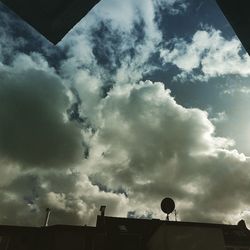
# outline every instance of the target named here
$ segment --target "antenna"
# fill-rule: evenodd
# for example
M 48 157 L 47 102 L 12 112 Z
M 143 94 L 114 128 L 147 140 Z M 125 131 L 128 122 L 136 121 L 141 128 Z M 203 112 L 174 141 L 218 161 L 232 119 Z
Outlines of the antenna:
M 44 227 L 47 227 L 49 224 L 49 219 L 51 211 L 48 207 L 46 210 L 46 215 L 44 223 Z
M 171 214 L 175 209 L 175 204 L 174 200 L 168 197 L 167 197 L 163 199 L 161 203 L 161 210 L 165 213 L 167 214 L 166 220 L 169 221 L 169 214 Z

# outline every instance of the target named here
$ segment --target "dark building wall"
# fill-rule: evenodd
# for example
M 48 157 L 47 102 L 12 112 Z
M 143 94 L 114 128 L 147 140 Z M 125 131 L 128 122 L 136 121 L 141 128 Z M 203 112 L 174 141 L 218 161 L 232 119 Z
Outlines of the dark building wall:
M 210 235 L 209 241 L 216 240 L 215 236 L 220 235 L 219 239 L 222 250 L 228 249 L 233 250 L 250 250 L 250 234 L 248 229 L 240 226 L 232 225 L 197 223 L 162 221 L 156 220 L 132 219 L 97 216 L 97 227 L 59 225 L 39 228 L 29 227 L 20 227 L 0 226 L 0 250 L 162 250 L 160 249 L 169 250 L 185 250 L 191 248 L 175 248 L 176 242 L 168 238 L 174 233 L 175 238 L 181 239 L 191 234 L 189 245 L 202 245 L 201 238 L 207 239 L 206 234 Z M 154 246 L 156 238 L 156 243 L 163 242 L 161 249 L 157 246 Z M 173 248 L 165 249 L 164 244 Z M 192 248 L 192 250 L 204 250 L 202 249 Z M 214 236 L 209 232 L 215 232 Z M 200 241 L 196 240 L 199 237 Z M 202 237 L 199 236 L 200 233 Z
M 10 250 L 37 249 L 38 244 L 39 240 L 39 232 L 38 228 L 24 227 L 1 226 L 0 229 L 0 240 L 1 238 L 0 245 L 0 250 Z
M 0 250 L 84 250 L 93 249 L 92 245 L 95 240 L 96 236 L 96 229 L 91 227 L 65 226 L 57 226 L 37 228 L 14 227 L 2 226 L 0 228 Z

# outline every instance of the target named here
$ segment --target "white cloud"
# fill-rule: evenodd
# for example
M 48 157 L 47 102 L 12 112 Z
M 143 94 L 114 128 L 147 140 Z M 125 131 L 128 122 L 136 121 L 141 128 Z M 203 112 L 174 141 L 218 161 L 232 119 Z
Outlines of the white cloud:
M 137 84 L 129 84 L 115 87 L 101 103 L 99 117 L 101 117 L 99 124 L 98 131 L 90 141 L 90 158 L 84 162 L 85 168 L 79 171 L 87 172 L 95 182 L 104 185 L 113 190 L 124 190 L 130 199 L 127 209 L 135 210 L 139 216 L 151 211 L 154 216 L 163 218 L 158 205 L 163 196 L 170 195 L 176 199 L 179 215 L 182 219 L 208 221 L 206 220 L 232 222 L 231 215 L 240 208 L 234 202 L 236 196 L 244 204 L 248 204 L 247 195 L 239 195 L 237 190 L 247 194 L 249 160 L 243 154 L 239 154 L 236 150 L 227 149 L 233 142 L 224 138 L 219 138 L 214 135 L 214 127 L 207 117 L 207 113 L 198 109 L 187 109 L 178 105 L 161 83 L 153 83 L 148 81 Z M 204 212 L 209 203 L 210 211 Z M 232 181 L 234 175 L 239 178 Z M 232 186 L 229 191 L 228 186 L 230 182 Z
M 157 51 L 159 45 L 162 40 L 162 35 L 157 23 L 161 17 L 157 11 L 159 7 L 164 8 L 170 11 L 174 9 L 178 10 L 179 8 L 183 9 L 186 1 L 182 0 L 144 0 L 134 1 L 130 0 L 121 3 L 116 0 L 107 0 L 99 3 L 87 17 L 82 20 L 60 44 L 61 48 L 67 48 L 68 59 L 63 62 L 61 73 L 67 76 L 73 76 L 81 68 L 88 69 L 90 74 L 100 78 L 105 81 L 122 83 L 135 82 L 143 78 L 142 76 L 154 68 L 149 61 L 150 57 Z M 108 61 L 108 65 L 105 69 L 105 60 Z M 122 9 L 123 15 L 120 15 Z
M 164 7 L 169 13 L 173 15 L 177 15 L 182 13 L 187 10 L 187 9 L 189 5 L 188 1 L 184 0 L 155 0 L 155 3 L 159 5 Z
M 185 78 L 189 76 L 193 77 L 194 79 L 205 80 L 211 77 L 215 77 L 230 74 L 237 74 L 245 77 L 250 75 L 250 58 L 246 53 L 242 53 L 242 47 L 240 41 L 235 38 L 228 40 L 223 37 L 220 31 L 211 28 L 206 30 L 200 30 L 195 33 L 190 42 L 186 41 L 181 38 L 175 38 L 169 43 L 173 45 L 173 49 L 161 49 L 161 57 L 164 63 L 170 63 L 175 65 L 183 72 L 179 76 L 179 78 Z M 199 68 L 200 74 L 193 71 Z

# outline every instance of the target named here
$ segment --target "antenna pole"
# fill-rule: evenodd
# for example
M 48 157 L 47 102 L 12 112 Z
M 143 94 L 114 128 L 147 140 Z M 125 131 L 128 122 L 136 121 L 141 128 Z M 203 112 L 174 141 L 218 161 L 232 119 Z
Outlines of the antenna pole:
M 51 211 L 48 207 L 46 210 L 46 215 L 44 223 L 44 227 L 47 227 L 49 223 L 49 219 Z

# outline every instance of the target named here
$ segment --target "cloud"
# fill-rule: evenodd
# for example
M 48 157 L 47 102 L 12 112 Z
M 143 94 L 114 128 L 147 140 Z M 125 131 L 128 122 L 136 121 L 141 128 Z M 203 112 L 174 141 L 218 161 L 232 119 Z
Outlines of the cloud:
M 11 54 L 13 54 L 17 52 L 15 51 L 23 47 L 26 43 L 26 41 L 25 40 L 21 38 L 17 38 L 15 39 L 11 36 L 9 35 L 9 31 L 5 26 L 4 28 L 5 22 L 0 22 L 4 24 L 0 26 L 1 39 L 0 40 L 0 66 L 2 66 L 3 62 L 5 62 Z M 0 21 L 2 21 L 1 16 L 0 17 Z
M 22 165 L 22 167 L 62 167 L 71 164 L 80 160 L 82 155 L 82 149 L 81 133 L 79 129 L 75 124 L 65 121 L 64 116 L 66 111 L 70 104 L 66 90 L 63 85 L 62 81 L 53 71 L 42 57 L 37 54 L 29 56 L 20 54 L 13 60 L 12 64 L 1 69 L 0 78 L 0 97 L 1 101 L 0 114 L 0 153 L 1 159 Z
M 188 109 L 178 105 L 163 84 L 146 81 L 139 84 L 118 86 L 114 87 L 103 101 L 100 110 L 102 119 L 98 131 L 92 139 L 90 145 L 90 156 L 84 165 L 88 167 L 88 173 L 94 183 L 105 185 L 112 190 L 123 190 L 129 198 L 130 209 L 141 215 L 150 212 L 155 216 L 163 218 L 158 205 L 162 198 L 169 195 L 175 198 L 180 217 L 185 220 L 216 221 L 234 222 L 230 216 L 239 212 L 241 206 L 235 203 L 236 198 L 243 205 L 247 206 L 249 201 L 247 197 L 249 161 L 243 154 L 239 154 L 236 150 L 230 150 L 229 147 L 233 145 L 231 140 L 215 136 L 215 128 L 209 120 L 207 113 L 198 109 Z
M 216 114 L 215 115 L 213 118 L 209 118 L 211 119 L 209 120 L 215 124 L 221 123 L 226 121 L 228 118 L 227 114 L 224 112 L 220 112 Z
M 144 0 L 134 1 L 130 0 L 123 3 L 119 3 L 115 0 L 108 0 L 106 1 L 101 1 L 85 19 L 80 22 L 60 44 L 61 48 L 66 49 L 68 59 L 62 62 L 61 74 L 70 78 L 79 72 L 78 69 L 87 69 L 89 74 L 101 79 L 104 85 L 111 85 L 118 82 L 120 83 L 135 82 L 143 78 L 149 72 L 156 68 L 152 63 L 151 57 L 158 51 L 158 47 L 162 40 L 162 33 L 158 25 L 160 18 L 159 9 L 163 8 L 167 11 L 182 10 L 186 4 L 186 0 Z M 124 14 L 120 15 L 121 8 Z
M 229 41 L 222 36 L 221 31 L 210 28 L 211 29 L 198 30 L 192 37 L 191 41 L 187 41 L 181 38 L 175 38 L 167 44 L 173 48 L 163 49 L 161 51 L 161 58 L 165 64 L 169 63 L 175 65 L 183 72 L 176 77 L 180 79 L 183 78 L 184 80 L 189 77 L 200 80 L 207 80 L 212 77 L 216 77 L 231 74 L 242 75 L 240 76 L 247 77 L 250 73 L 250 60 L 248 55 L 242 51 L 242 46 L 240 42 L 237 38 L 233 38 Z
M 104 91 L 102 87 L 106 84 L 107 74 L 112 73 L 99 63 L 105 53 L 98 56 L 102 40 L 94 40 L 95 34 L 103 27 L 108 29 L 107 34 L 103 37 L 107 45 L 104 42 L 103 52 L 107 52 L 110 62 L 114 62 L 114 68 L 119 68 L 112 76 L 121 82 L 128 77 L 127 71 L 131 71 L 130 78 L 140 79 L 146 62 L 160 38 L 160 33 L 153 21 L 154 15 L 153 4 L 148 0 L 144 8 L 148 18 L 142 20 L 145 13 L 140 13 L 135 21 L 136 14 L 132 16 L 131 29 L 133 36 L 124 30 L 115 27 L 115 16 L 111 16 L 103 22 L 101 15 L 95 13 L 89 16 L 89 27 L 83 27 L 85 22 L 80 23 L 74 34 L 63 42 L 61 46 L 63 52 L 67 53 L 67 60 L 62 61 L 59 69 L 60 77 L 50 65 L 50 61 L 36 52 L 26 52 L 20 43 L 15 48 L 10 41 L 14 41 L 15 35 L 10 32 L 10 23 L 3 28 L 6 35 L 2 48 L 1 69 L 1 98 L 5 103 L 0 113 L 1 120 L 0 127 L 1 142 L 0 147 L 0 153 L 2 161 L 1 170 L 1 201 L 0 205 L 3 215 L 0 219 L 1 223 L 41 225 L 43 209 L 49 205 L 54 213 L 51 223 L 73 223 L 78 224 L 89 223 L 93 224 L 100 205 L 108 201 L 108 213 L 126 216 L 128 199 L 124 194 L 116 193 L 111 190 L 103 191 L 89 181 L 82 165 L 80 175 L 70 173 L 75 170 L 84 156 L 84 147 L 93 136 L 91 127 L 83 127 L 75 121 L 69 121 L 66 115 L 68 108 L 77 101 L 81 108 L 79 115 L 91 121 L 91 126 L 95 127 L 99 119 L 95 114 Z M 142 39 L 138 41 L 139 29 L 139 23 L 143 26 Z M 135 46 L 135 56 L 125 55 Z M 80 100 L 71 92 L 72 86 L 77 90 Z M 113 44 L 114 40 L 118 41 L 115 54 Z M 47 56 L 48 47 L 43 44 L 45 49 L 44 56 Z M 134 11 L 134 2 L 131 2 L 130 10 Z M 127 40 L 128 44 L 123 43 L 123 39 Z M 13 211 L 18 208 L 18 213 Z M 97 14 L 99 19 L 95 21 Z M 8 206 L 14 208 L 8 210 Z
M 162 7 L 172 15 L 177 15 L 181 14 L 186 11 L 189 5 L 189 3 L 185 0 L 155 0 L 155 3 L 159 5 L 158 6 Z
M 89 149 L 89 157 L 78 164 L 73 164 L 67 169 L 28 169 L 20 173 L 16 167 L 14 178 L 3 184 L 0 207 L 3 214 L 1 221 L 5 223 L 30 224 L 38 225 L 42 223 L 45 208 L 50 207 L 53 211 L 51 223 L 93 224 L 100 205 L 106 204 L 108 208 L 107 213 L 114 216 L 124 216 L 128 213 L 138 216 L 151 216 L 160 218 L 164 217 L 158 205 L 164 196 L 172 196 L 176 201 L 179 218 L 186 220 L 236 222 L 240 217 L 240 212 L 248 207 L 249 159 L 231 148 L 232 140 L 215 136 L 215 128 L 209 120 L 207 112 L 196 109 L 188 109 L 176 103 L 169 90 L 165 88 L 163 84 L 148 81 L 137 84 L 115 85 L 110 91 L 107 96 L 99 101 L 91 120 L 95 125 L 96 132 L 92 135 L 83 130 L 84 141 L 88 141 Z M 10 206 L 17 207 L 19 212 L 11 216 L 13 209 L 7 210 Z M 240 202 L 235 204 L 235 198 Z
M 130 211 L 134 211 L 139 216 L 146 215 L 150 213 L 157 217 L 162 216 L 157 205 L 165 195 L 172 195 L 177 201 L 180 216 L 184 219 L 193 219 L 193 213 L 197 212 L 195 206 L 201 210 L 206 206 L 208 201 L 216 203 L 208 189 L 217 188 L 217 180 L 214 176 L 210 183 L 210 178 L 223 167 L 222 171 L 225 175 L 229 164 L 239 164 L 237 171 L 241 172 L 246 159 L 237 153 L 226 149 L 232 143 L 226 139 L 214 137 L 214 127 L 207 117 L 207 113 L 197 109 L 186 109 L 176 103 L 162 83 L 153 83 L 149 81 L 138 84 L 130 84 L 114 87 L 106 98 L 101 100 L 95 113 L 97 117 L 95 123 L 97 132 L 89 138 L 90 152 L 89 158 L 76 166 L 72 165 L 70 169 L 29 170 L 21 172 L 16 169 L 16 175 L 3 185 L 2 194 L 1 211 L 5 211 L 1 221 L 7 223 L 32 224 L 41 224 L 46 206 L 53 210 L 51 223 L 93 224 L 100 204 L 108 204 L 107 212 L 111 215 L 124 216 Z M 199 216 L 203 219 L 214 218 L 214 211 Z M 19 212 L 11 216 L 14 210 L 6 210 L 10 206 L 18 207 Z M 202 186 L 207 184 L 205 198 Z M 223 190 L 224 195 L 227 199 L 227 190 Z M 187 202 L 191 202 L 192 206 L 187 208 Z M 203 203 L 199 200 L 203 197 Z M 224 202 L 222 196 L 220 202 Z M 221 215 L 218 219 L 222 219 Z
M 1 199 L 0 208 L 2 212 L 0 217 L 1 223 L 5 224 L 24 225 L 42 225 L 45 217 L 45 209 L 49 206 L 52 210 L 50 224 L 69 224 L 82 225 L 86 224 L 91 225 L 95 225 L 96 216 L 101 205 L 109 203 L 106 213 L 110 215 L 116 214 L 122 216 L 126 216 L 126 210 L 128 199 L 125 195 L 102 191 L 96 186 L 91 183 L 86 175 L 80 175 L 76 172 L 68 171 L 50 171 L 42 172 L 32 171 L 30 172 L 25 172 L 17 178 L 7 187 L 1 189 L 0 194 Z
M 0 187 L 2 188 L 7 186 L 20 175 L 21 170 L 18 164 L 11 164 L 10 162 L 6 161 L 5 161 L 1 159 L 0 166 L 0 177 L 1 175 Z
M 223 93 L 228 95 L 232 95 L 239 94 L 246 95 L 250 94 L 250 90 L 249 87 L 245 86 L 240 86 L 242 87 L 234 88 L 236 87 L 231 87 L 228 89 L 224 90 L 224 92 Z

